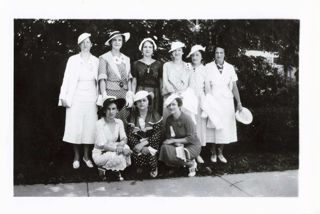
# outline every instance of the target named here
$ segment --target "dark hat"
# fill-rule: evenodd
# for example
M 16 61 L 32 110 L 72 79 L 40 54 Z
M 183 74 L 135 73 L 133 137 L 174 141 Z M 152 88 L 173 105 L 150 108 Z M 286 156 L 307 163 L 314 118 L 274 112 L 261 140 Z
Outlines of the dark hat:
M 109 37 L 107 41 L 106 40 L 105 45 L 109 46 L 111 45 L 110 42 L 114 37 L 119 36 L 123 36 L 125 40 L 124 42 L 127 42 L 130 38 L 130 34 L 129 32 L 123 33 L 122 33 L 119 31 L 114 31 L 110 33 L 109 32 Z
M 127 101 L 123 98 L 117 98 L 114 96 L 108 96 L 104 99 L 102 107 L 99 111 L 99 115 L 103 114 L 108 106 L 113 103 L 116 104 L 117 108 L 119 111 L 125 106 L 126 102 Z

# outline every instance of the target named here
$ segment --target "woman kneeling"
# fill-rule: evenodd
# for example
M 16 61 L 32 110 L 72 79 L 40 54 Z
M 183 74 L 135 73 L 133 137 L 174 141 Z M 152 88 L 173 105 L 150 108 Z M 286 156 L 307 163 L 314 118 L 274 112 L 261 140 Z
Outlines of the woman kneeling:
M 115 118 L 118 111 L 122 109 L 126 102 L 124 98 L 116 99 L 116 97 L 109 96 L 103 103 L 103 107 L 101 108 L 99 113 L 103 116 L 96 124 L 96 131 L 95 144 L 94 148 L 92 152 L 92 157 L 95 163 L 99 168 L 100 175 L 102 174 L 101 172 L 105 170 L 110 170 L 118 172 L 118 178 L 120 181 L 123 180 L 120 171 L 125 169 L 127 166 L 131 165 L 131 161 L 130 157 L 131 151 L 127 143 L 127 138 L 122 120 Z
M 159 160 L 165 163 L 166 165 L 171 166 L 179 167 L 180 166 L 187 166 L 189 169 L 189 177 L 195 176 L 196 172 L 197 166 L 195 159 L 201 152 L 201 145 L 196 133 L 195 125 L 190 117 L 181 111 L 182 104 L 182 100 L 177 94 L 171 94 L 167 99 L 164 104 L 167 109 L 169 110 L 170 116 L 167 118 L 165 126 L 165 135 L 166 139 L 161 147 L 159 158 Z

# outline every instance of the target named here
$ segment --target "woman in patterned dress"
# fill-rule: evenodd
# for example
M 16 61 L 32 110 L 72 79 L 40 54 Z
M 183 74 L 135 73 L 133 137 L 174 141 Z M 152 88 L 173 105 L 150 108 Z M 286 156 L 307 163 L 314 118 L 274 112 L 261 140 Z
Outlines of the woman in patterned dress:
M 99 57 L 99 73 L 98 77 L 99 81 L 99 89 L 103 99 L 107 96 L 115 96 L 118 98 L 126 98 L 128 108 L 131 107 L 133 99 L 133 94 L 131 85 L 131 81 L 132 77 L 130 69 L 130 58 L 126 56 L 122 53 L 120 51 L 124 43 L 128 41 L 130 37 L 130 33 L 120 33 L 119 31 L 115 31 L 110 33 L 109 39 L 104 43 L 108 46 L 111 46 L 111 50 L 104 54 Z M 118 114 L 117 117 L 125 121 L 129 114 L 127 109 L 123 108 Z
M 104 115 L 96 123 L 95 145 L 92 153 L 92 157 L 95 163 L 99 168 L 99 173 L 104 172 L 106 170 L 110 170 L 118 172 L 118 177 L 120 181 L 123 180 L 120 171 L 124 170 L 127 166 L 131 165 L 131 161 L 130 157 L 131 151 L 127 143 L 127 138 L 122 120 L 115 118 L 118 111 L 122 109 L 126 102 L 123 98 L 116 99 L 116 97 L 111 96 L 107 96 L 105 101 L 103 103 L 103 107 L 99 110 L 99 114 Z
M 162 114 L 162 99 L 160 93 L 160 89 L 162 86 L 162 68 L 163 66 L 161 62 L 152 58 L 154 51 L 157 50 L 157 46 L 153 39 L 149 38 L 144 38 L 139 46 L 139 49 L 142 53 L 143 57 L 133 63 L 132 70 L 132 74 L 133 78 L 132 85 L 133 91 L 138 91 L 143 90 L 154 93 L 154 98 L 152 104 L 152 110 L 158 112 L 156 113 Z
M 83 33 L 78 38 L 78 42 L 81 52 L 78 54 L 71 56 L 68 60 L 64 75 L 63 81 L 60 92 L 58 105 L 66 108 L 65 128 L 64 132 L 63 141 L 69 143 L 73 144 L 74 155 L 73 166 L 74 170 L 80 168 L 80 146 L 83 145 L 84 149 L 83 156 L 83 160 L 89 169 L 93 167 L 89 153 L 90 145 L 94 144 L 95 123 L 97 120 L 97 108 L 96 104 L 98 93 L 97 79 L 99 59 L 90 53 L 92 45 L 90 38 L 91 34 L 87 33 Z
M 168 109 L 171 115 L 167 118 L 165 126 L 165 137 L 166 139 L 163 143 L 161 147 L 159 156 L 159 160 L 163 162 L 168 166 L 179 167 L 186 166 L 189 168 L 189 172 L 188 176 L 192 177 L 196 175 L 196 171 L 197 165 L 195 158 L 199 155 L 201 151 L 201 147 L 200 142 L 197 136 L 196 131 L 195 125 L 190 116 L 181 111 L 182 104 L 182 99 L 176 94 L 171 94 L 167 99 L 164 104 Z M 181 151 L 185 153 L 185 157 L 179 156 L 178 155 L 177 151 Z
M 199 103 L 196 116 L 196 125 L 197 135 L 200 141 L 202 147 L 203 145 L 203 148 L 206 144 L 206 124 L 207 118 L 202 118 L 201 116 L 203 112 L 201 108 L 201 103 L 202 103 L 205 96 L 205 88 L 206 68 L 202 63 L 202 59 L 203 59 L 202 55 L 206 48 L 200 45 L 194 45 L 191 49 L 190 53 L 188 54 L 187 58 L 191 57 L 191 61 L 193 69 L 192 79 L 193 79 L 191 86 L 191 87 L 194 91 L 198 99 L 198 103 Z M 205 163 L 200 155 L 197 158 L 197 162 L 200 163 Z
M 133 151 L 132 157 L 134 164 L 138 167 L 136 172 L 141 173 L 143 169 L 150 170 L 150 177 L 156 177 L 158 173 L 158 160 L 157 162 L 158 157 L 157 152 L 159 149 L 161 138 L 162 124 L 160 115 L 151 109 L 152 103 L 152 94 L 149 92 L 143 90 L 136 93 L 134 97 L 134 110 L 129 118 L 128 137 L 128 144 Z

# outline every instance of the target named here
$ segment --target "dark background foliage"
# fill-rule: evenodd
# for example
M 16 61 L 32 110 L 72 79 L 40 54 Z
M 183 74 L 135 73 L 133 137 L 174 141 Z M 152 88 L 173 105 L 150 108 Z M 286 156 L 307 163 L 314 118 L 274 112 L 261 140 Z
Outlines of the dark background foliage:
M 239 143 L 229 147 L 230 158 L 234 160 L 232 164 L 220 169 L 221 172 L 235 173 L 239 172 L 298 168 L 299 133 L 298 112 L 298 81 L 294 82 L 289 81 L 261 57 L 249 57 L 244 54 L 244 50 L 278 51 L 279 57 L 278 63 L 283 65 L 285 74 L 292 67 L 299 69 L 299 21 L 295 20 L 120 20 L 70 20 L 16 19 L 14 23 L 14 173 L 15 183 L 39 183 L 79 181 L 84 178 L 78 173 L 69 177 L 65 175 L 71 170 L 72 150 L 70 146 L 61 142 L 64 128 L 65 109 L 57 106 L 59 92 L 67 59 L 79 51 L 76 44 L 77 38 L 82 32 L 88 32 L 92 34 L 93 47 L 92 52 L 96 57 L 109 50 L 104 44 L 107 38 L 107 33 L 113 30 L 131 32 L 131 37 L 121 50 L 134 61 L 141 57 L 138 47 L 141 40 L 146 37 L 154 37 L 160 49 L 155 54 L 155 58 L 166 62 L 170 58 L 168 52 L 170 42 L 176 39 L 183 41 L 187 46 L 185 53 L 189 52 L 191 46 L 195 44 L 201 44 L 208 47 L 203 61 L 208 62 L 213 59 L 214 47 L 218 45 L 226 47 L 226 60 L 235 66 L 239 77 L 238 84 L 243 105 L 249 108 L 254 116 L 254 122 L 247 127 L 238 123 Z M 196 22 L 201 26 L 198 32 L 193 29 Z

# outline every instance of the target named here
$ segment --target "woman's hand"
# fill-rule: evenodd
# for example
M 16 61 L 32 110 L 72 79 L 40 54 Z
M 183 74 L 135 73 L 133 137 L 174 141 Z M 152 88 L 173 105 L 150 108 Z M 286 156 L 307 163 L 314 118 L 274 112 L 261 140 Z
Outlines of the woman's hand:
M 143 143 L 140 143 L 134 146 L 134 151 L 138 153 L 140 153 L 143 147 L 144 147 Z
M 162 143 L 165 144 L 169 145 L 174 143 L 175 142 L 173 138 L 169 138 L 171 139 L 167 139 Z
M 241 111 L 243 107 L 241 103 L 242 102 L 238 102 L 237 106 L 237 110 L 240 111 Z
M 149 149 L 147 147 L 143 147 L 141 151 L 142 154 L 146 155 L 150 153 Z
M 119 155 L 122 153 L 123 153 L 124 149 L 122 146 L 117 146 L 116 149 L 116 154 Z
M 173 144 L 177 147 L 184 145 L 183 144 L 176 142 Z
M 130 149 L 126 148 L 123 149 L 123 153 L 126 157 L 127 156 L 131 155 L 132 151 Z

